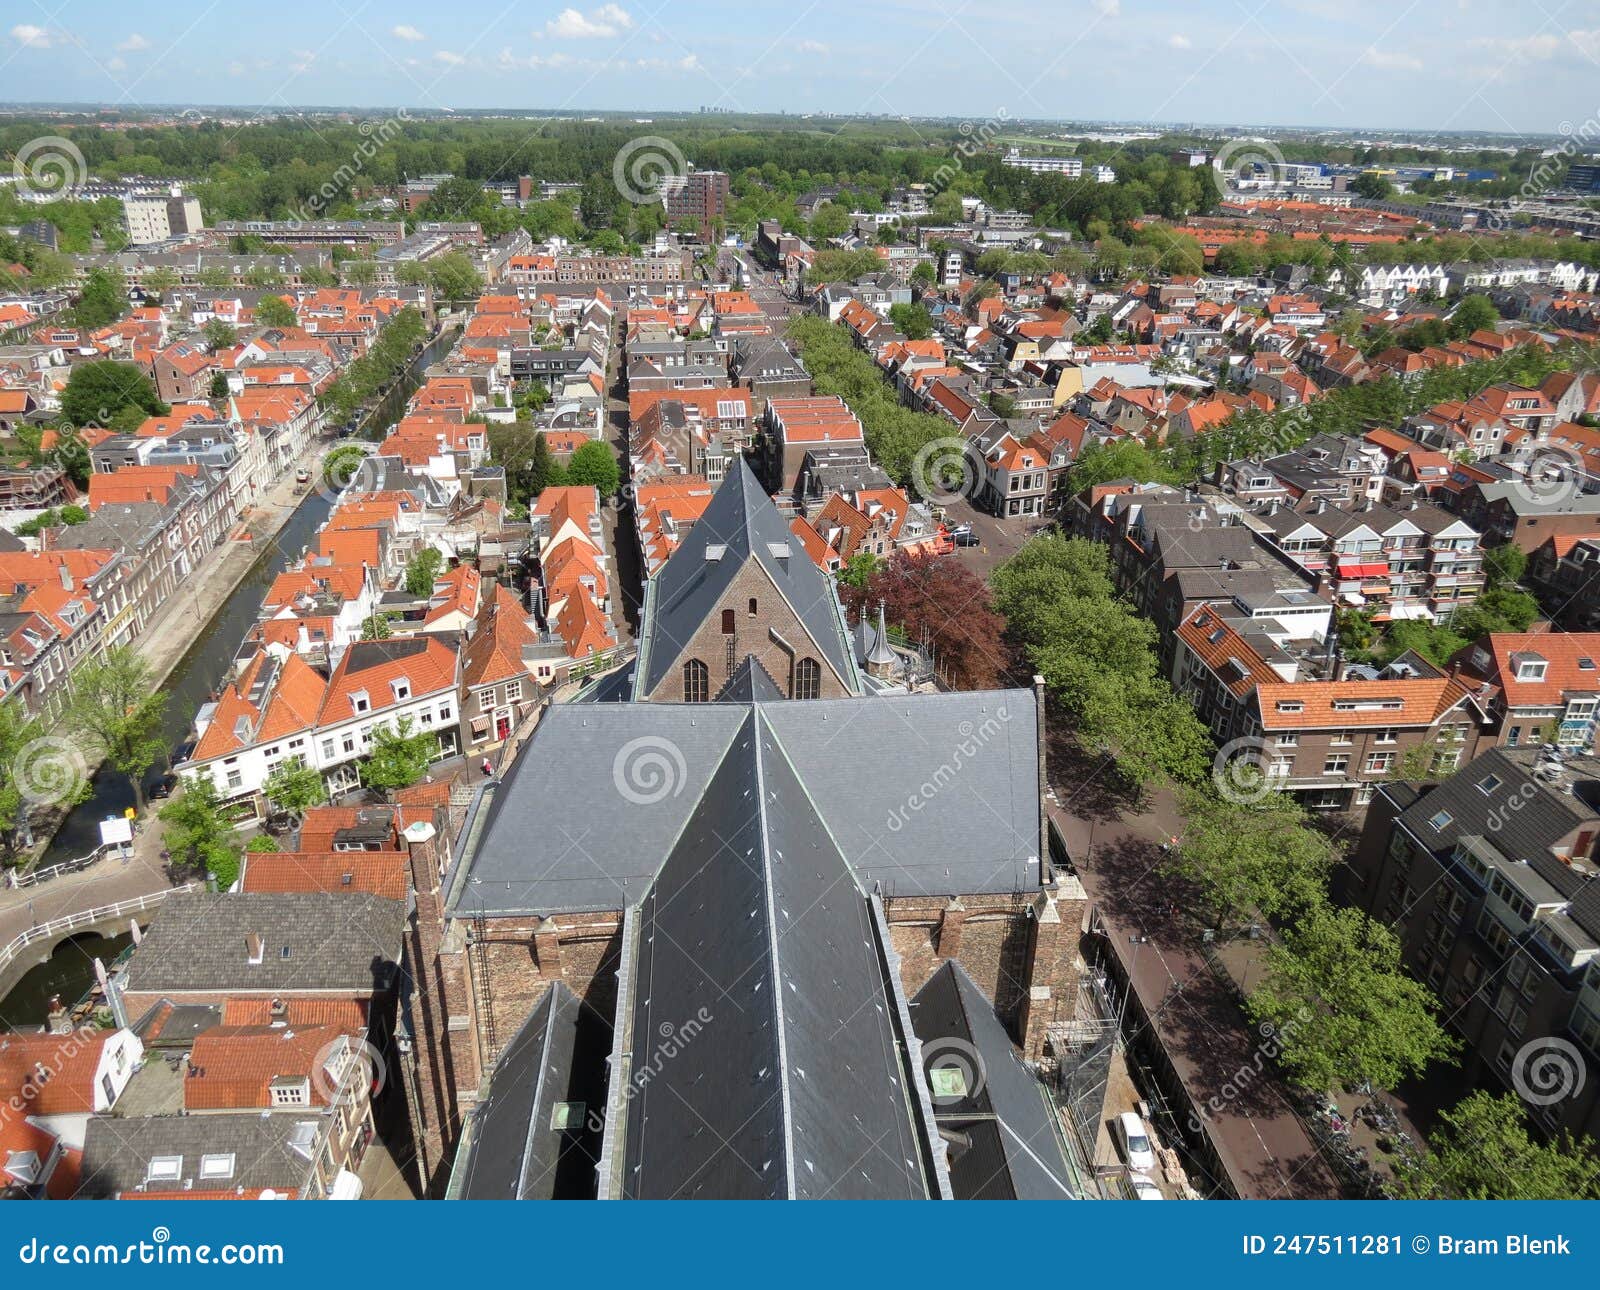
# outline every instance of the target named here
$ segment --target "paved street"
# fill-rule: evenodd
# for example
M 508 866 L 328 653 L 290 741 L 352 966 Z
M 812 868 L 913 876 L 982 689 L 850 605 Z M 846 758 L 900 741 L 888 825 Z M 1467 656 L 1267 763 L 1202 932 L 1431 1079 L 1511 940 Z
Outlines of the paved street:
M 1160 872 L 1160 845 L 1183 827 L 1170 793 L 1162 791 L 1142 814 L 1117 813 L 1104 790 L 1103 773 L 1064 752 L 1058 738 L 1051 748 L 1050 778 L 1060 805 L 1050 807 L 1106 934 L 1106 947 L 1119 961 L 1114 977 L 1131 976 L 1142 1013 L 1151 1019 L 1160 1046 L 1192 1098 L 1211 1107 L 1206 1131 L 1235 1189 L 1245 1198 L 1336 1198 L 1338 1183 L 1292 1110 L 1285 1091 L 1262 1056 L 1262 1038 L 1241 1011 L 1234 992 L 1213 973 L 1200 948 L 1202 927 L 1185 909 L 1187 895 Z M 1174 1106 L 1180 1118 L 1187 1120 L 1188 1108 Z

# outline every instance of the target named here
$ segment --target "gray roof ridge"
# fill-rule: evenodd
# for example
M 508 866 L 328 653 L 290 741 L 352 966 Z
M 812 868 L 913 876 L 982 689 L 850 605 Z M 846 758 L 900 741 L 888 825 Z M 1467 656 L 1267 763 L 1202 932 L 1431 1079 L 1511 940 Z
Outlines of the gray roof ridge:
M 765 769 L 763 751 L 763 733 L 770 733 L 761 715 L 760 705 L 752 701 L 750 724 L 752 736 L 758 798 L 756 813 L 760 831 L 767 932 L 773 977 L 772 990 L 779 1085 L 784 1143 L 785 1194 L 790 1200 L 796 1197 L 795 1157 L 793 1135 L 794 1112 L 792 1094 L 789 1083 L 788 1048 L 784 1016 L 782 972 L 774 890 L 773 857 L 768 824 Z
M 533 1139 L 540 1125 L 539 1108 L 540 1102 L 539 1091 L 545 1080 L 554 1034 L 557 1012 L 557 990 L 565 987 L 559 980 L 552 983 L 541 1002 L 546 1011 L 538 1070 L 532 1096 L 531 1109 L 517 1181 L 516 1199 L 522 1198 L 527 1180 L 528 1164 L 533 1152 Z M 529 1020 L 538 1012 L 537 1007 Z

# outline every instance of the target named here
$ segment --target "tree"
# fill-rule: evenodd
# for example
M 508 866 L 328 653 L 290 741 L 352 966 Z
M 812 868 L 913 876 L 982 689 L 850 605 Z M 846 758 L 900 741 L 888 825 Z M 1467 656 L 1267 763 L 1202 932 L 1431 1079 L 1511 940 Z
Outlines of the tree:
M 308 765 L 302 757 L 292 757 L 280 763 L 268 777 L 263 787 L 263 794 L 280 810 L 300 814 L 310 808 L 327 802 L 328 797 L 324 781 L 320 773 Z
M 1334 860 L 1334 847 L 1324 834 L 1310 827 L 1303 808 L 1270 786 L 1263 771 L 1259 784 L 1236 783 L 1235 801 L 1209 784 L 1180 792 L 1179 799 L 1185 824 L 1181 846 L 1168 858 L 1168 869 L 1198 884 L 1221 927 L 1240 914 L 1261 914 L 1274 918 L 1294 915 L 1315 906 L 1323 898 L 1325 882 Z
M 454 251 L 427 263 L 429 284 L 437 295 L 448 300 L 460 300 L 475 297 L 482 291 L 482 279 L 470 258 L 464 252 Z
M 542 431 L 536 434 L 532 455 L 528 471 L 528 485 L 527 496 L 532 497 L 537 496 L 549 487 L 562 485 L 565 481 L 564 468 L 555 458 L 547 443 L 545 435 Z
M 84 738 L 99 756 L 130 779 L 138 809 L 142 815 L 146 805 L 142 776 L 167 750 L 161 726 L 168 698 L 155 684 L 147 663 L 131 646 L 112 648 L 99 658 L 81 663 L 74 672 L 64 714 L 65 724 Z
M 1374 200 L 1389 200 L 1394 194 L 1393 185 L 1381 175 L 1369 171 L 1356 176 L 1349 184 L 1350 191 L 1362 197 Z
M 185 781 L 181 792 L 161 808 L 158 817 L 163 825 L 163 842 L 179 866 L 216 874 L 218 889 L 227 891 L 237 879 L 239 870 L 239 849 L 234 829 L 222 812 L 218 790 L 209 776 L 201 775 Z
M 613 451 L 602 441 L 592 440 L 578 446 L 565 467 L 564 482 L 570 486 L 595 486 L 603 498 L 614 494 L 620 486 L 620 467 Z
M 213 317 L 204 324 L 201 331 L 204 341 L 213 351 L 230 347 L 237 343 L 237 333 L 235 328 L 222 318 Z
M 1528 561 L 1528 554 L 1512 542 L 1506 542 L 1499 546 L 1485 549 L 1483 565 L 1488 585 L 1491 589 L 1503 585 L 1514 585 L 1520 582 L 1525 573 Z
M 268 295 L 261 299 L 255 308 L 255 321 L 262 326 L 277 328 L 292 328 L 298 326 L 298 317 L 292 304 L 282 296 Z
M 408 563 L 405 572 L 405 587 L 409 594 L 419 597 L 431 596 L 444 561 L 442 553 L 432 546 L 421 549 Z
M 361 635 L 361 640 L 379 640 L 391 638 L 392 633 L 392 616 L 386 613 L 374 612 L 363 620 Z
M 927 645 L 941 676 L 955 689 L 984 689 L 998 686 L 1010 658 L 1002 639 L 1004 623 L 991 604 L 988 588 L 965 564 L 951 557 L 915 558 L 901 552 L 871 572 L 862 586 L 843 581 L 840 596 L 853 615 L 875 621 L 880 602 L 888 619 L 913 642 Z
M 381 725 L 372 732 L 372 750 L 362 769 L 363 782 L 369 787 L 389 792 L 407 787 L 420 781 L 427 772 L 433 756 L 438 751 L 438 740 L 430 730 L 413 730 L 410 718 L 402 718 L 395 726 Z
M 1422 1071 L 1430 1061 L 1449 1056 L 1456 1046 L 1433 1015 L 1435 1002 L 1425 986 L 1409 977 L 1400 966 L 1400 942 L 1393 932 L 1358 909 L 1318 906 L 1267 950 L 1265 977 L 1247 999 L 1247 1010 L 1255 1023 L 1275 1025 L 1279 1036 L 1281 1060 L 1294 1081 L 1311 1090 L 1330 1090 L 1369 1081 L 1375 1087 L 1390 1088 Z
M 170 410 L 158 397 L 153 383 L 141 368 L 131 363 L 112 360 L 104 360 L 74 366 L 60 400 L 63 417 L 73 426 L 104 426 L 126 409 L 133 409 L 141 421 L 147 416 L 164 414 Z
M 1499 318 L 1499 312 L 1487 296 L 1472 294 L 1464 297 L 1449 316 L 1449 330 L 1453 339 L 1462 339 L 1479 330 L 1492 329 Z
M 849 212 L 844 208 L 830 201 L 823 201 L 815 208 L 810 225 L 810 236 L 814 243 L 822 243 L 834 238 L 840 237 L 849 231 L 850 225 Z
M 181 283 L 181 276 L 173 269 L 159 266 L 143 275 L 143 286 L 146 291 L 161 296 L 176 289 Z
M 39 738 L 41 731 L 39 723 L 29 718 L 20 700 L 8 699 L 0 703 L 0 832 L 9 835 L 19 822 L 24 802 L 23 784 L 18 779 L 34 780 L 42 766 L 36 766 L 26 752 Z
M 92 330 L 107 326 L 119 320 L 126 314 L 128 306 L 121 280 L 105 269 L 95 269 L 87 275 L 78 302 L 73 310 L 73 320 L 79 328 Z
M 871 578 L 883 568 L 885 561 L 872 553 L 863 551 L 852 556 L 836 576 L 841 585 L 864 591 L 870 584 Z
M 910 280 L 913 284 L 924 287 L 931 286 L 937 281 L 937 275 L 933 265 L 925 261 L 917 264 L 913 269 L 910 276 Z
M 1196 783 L 1211 765 L 1213 744 L 1188 701 L 1175 695 L 1160 673 L 1156 628 L 1114 595 L 1107 548 L 1085 539 L 1045 535 L 1033 539 L 990 577 L 996 606 L 1006 618 L 1008 634 L 1036 673 L 1043 676 L 1086 747 L 1112 753 L 1124 782 L 1137 789 L 1163 775 L 1184 783 Z
M 927 309 L 919 304 L 901 304 L 890 306 L 890 320 L 898 330 L 910 340 L 921 340 L 929 338 L 933 332 L 933 320 Z
M 1548 1143 L 1535 1143 L 1529 1135 L 1523 1103 L 1509 1093 L 1497 1097 L 1480 1089 L 1440 1116 L 1440 1124 L 1428 1138 L 1428 1151 L 1414 1164 L 1400 1166 L 1396 1174 L 1396 1192 L 1401 1199 L 1544 1200 L 1600 1199 L 1600 1162 L 1592 1139 L 1576 1142 L 1564 1132 Z
M 260 834 L 250 839 L 245 849 L 250 854 L 272 854 L 279 853 L 280 849 L 276 840 L 267 834 Z
M 229 394 L 229 386 L 226 374 L 219 370 L 213 374 L 208 389 L 208 397 L 214 401 L 226 399 Z

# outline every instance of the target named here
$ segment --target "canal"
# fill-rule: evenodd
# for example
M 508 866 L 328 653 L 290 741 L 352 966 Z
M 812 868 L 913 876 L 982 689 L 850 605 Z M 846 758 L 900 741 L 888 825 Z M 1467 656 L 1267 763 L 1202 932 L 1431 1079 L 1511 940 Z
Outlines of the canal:
M 199 606 L 191 606 L 196 636 L 163 687 L 169 696 L 162 732 L 170 752 L 188 737 L 196 713 L 220 686 L 247 630 L 255 623 L 262 600 L 274 579 L 305 550 L 331 511 L 331 501 L 315 490 L 308 494 L 274 539 L 261 539 L 261 556 L 217 612 L 203 622 Z M 100 844 L 99 822 L 134 805 L 133 790 L 126 777 L 103 767 L 93 777 L 90 796 L 68 814 L 39 863 L 46 866 L 88 854 Z M 450 349 L 458 329 L 447 325 L 419 354 L 401 380 L 388 391 L 362 425 L 362 437 L 379 440 L 403 414 L 409 397 L 420 385 L 424 371 Z M 159 781 L 168 769 L 164 758 L 144 776 L 147 789 Z
M 261 554 L 243 579 L 209 621 L 202 621 L 200 606 L 189 606 L 196 635 L 163 687 L 169 697 L 162 732 L 169 749 L 176 749 L 187 737 L 199 707 L 219 688 L 247 630 L 255 623 L 261 603 L 274 578 L 292 561 L 298 558 L 328 516 L 332 503 L 318 491 L 310 492 L 274 538 L 260 539 Z M 100 843 L 99 823 L 109 816 L 118 815 L 135 803 L 132 788 L 125 776 L 102 767 L 92 779 L 90 796 L 70 811 L 39 864 L 46 866 L 89 853 Z M 163 759 L 145 775 L 146 787 L 152 786 L 168 769 Z
M 316 490 L 306 496 L 274 537 L 260 539 L 261 554 L 220 608 L 206 620 L 199 605 L 190 605 L 195 636 L 162 688 L 169 696 L 162 733 L 170 754 L 189 736 L 195 715 L 221 686 L 274 578 L 303 553 L 331 511 L 331 500 Z M 0 1031 L 44 1024 L 50 1000 L 58 995 L 70 1008 L 93 984 L 93 962 L 97 957 L 109 964 L 129 943 L 130 937 L 89 935 L 66 940 L 47 961 L 28 971 L 0 1003 Z M 39 864 L 46 866 L 87 854 L 100 844 L 99 822 L 135 804 L 132 788 L 125 776 L 103 767 L 92 778 L 89 796 L 66 816 Z M 362 437 L 379 440 L 400 417 L 426 368 L 447 352 L 455 338 L 455 328 L 449 326 L 423 349 L 408 371 L 362 423 Z M 165 758 L 145 775 L 145 788 L 151 788 L 169 769 Z

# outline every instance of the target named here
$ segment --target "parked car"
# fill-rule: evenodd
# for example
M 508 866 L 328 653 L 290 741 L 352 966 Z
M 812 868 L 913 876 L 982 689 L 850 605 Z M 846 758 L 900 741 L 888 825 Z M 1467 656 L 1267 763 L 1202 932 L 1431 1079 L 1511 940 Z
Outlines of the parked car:
M 1134 1171 L 1147 1172 L 1155 1168 L 1155 1159 L 1152 1145 L 1143 1121 L 1137 1113 L 1128 1111 L 1120 1114 L 1117 1121 L 1118 1133 L 1128 1166 Z
M 164 774 L 150 786 L 147 795 L 150 800 L 157 800 L 169 798 L 177 786 L 178 778 L 173 772 L 169 771 Z
M 1154 1181 L 1146 1175 L 1141 1173 L 1132 1173 L 1129 1178 L 1134 1194 L 1134 1198 L 1138 1200 L 1164 1200 L 1165 1198 L 1160 1189 Z
M 969 528 L 964 531 L 958 531 L 952 536 L 956 545 L 962 547 L 972 547 L 980 545 L 982 540 Z

